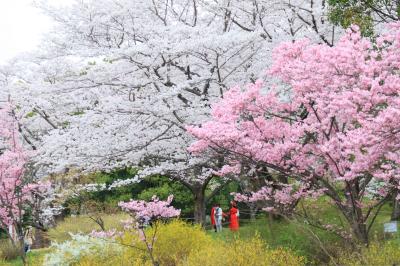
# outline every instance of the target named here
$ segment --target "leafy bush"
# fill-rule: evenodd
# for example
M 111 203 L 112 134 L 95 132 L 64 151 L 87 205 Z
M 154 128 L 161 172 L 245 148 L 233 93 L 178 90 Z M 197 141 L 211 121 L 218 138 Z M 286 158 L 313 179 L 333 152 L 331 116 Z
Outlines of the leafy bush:
M 214 245 L 204 247 L 191 254 L 187 260 L 186 265 L 213 266 L 217 260 L 222 265 L 232 266 L 241 265 L 267 266 L 272 265 L 280 266 L 279 265 L 291 266 L 300 265 L 305 265 L 305 259 L 294 255 L 289 251 L 282 249 L 273 250 L 266 247 L 265 243 L 256 235 L 255 237 L 249 240 L 236 239 L 230 242 L 224 242 L 214 243 Z
M 0 240 L 0 261 L 3 260 L 7 260 L 5 261 L 17 259 L 19 256 L 19 249 L 16 249 L 9 240 L 3 239 L 5 240 Z
M 173 194 L 174 196 L 173 206 L 181 210 L 181 217 L 191 217 L 193 213 L 194 208 L 193 201 L 194 201 L 192 193 L 184 186 L 180 183 L 175 181 L 171 181 L 168 177 L 156 175 L 154 176 L 150 176 L 141 181 L 141 182 L 137 185 L 141 187 L 141 191 L 135 196 L 133 198 L 149 201 L 153 196 L 153 195 L 157 195 L 161 200 L 165 200 L 169 195 Z
M 390 241 L 385 243 L 373 243 L 367 248 L 363 248 L 358 252 L 353 253 L 341 256 L 337 264 L 345 266 L 371 266 L 380 265 L 384 266 L 389 265 L 400 265 L 400 244 L 394 241 Z
M 156 241 L 154 245 L 154 251 L 156 259 L 160 262 L 161 265 L 170 266 L 177 265 L 188 257 L 194 252 L 206 247 L 215 245 L 211 237 L 204 232 L 200 226 L 193 226 L 178 220 L 176 220 L 159 228 Z M 151 235 L 153 229 L 149 229 Z
M 305 258 L 297 256 L 286 250 L 280 249 L 273 250 L 268 248 L 262 240 L 257 236 L 249 240 L 244 240 L 238 239 L 228 242 L 218 239 L 214 239 L 209 235 L 200 227 L 187 224 L 179 220 L 166 224 L 159 224 L 155 241 L 153 247 L 155 260 L 162 266 L 203 266 L 219 264 L 224 265 L 240 266 L 255 265 L 281 265 L 290 266 L 305 265 Z M 98 248 L 91 247 L 79 248 L 75 255 L 74 263 L 81 266 L 108 265 L 136 265 L 141 266 L 152 265 L 144 243 L 140 239 L 139 235 L 133 232 L 127 232 L 121 237 L 117 237 L 114 241 L 119 243 L 119 245 L 113 244 L 108 246 L 106 250 L 102 247 L 101 241 Z M 54 248 L 65 250 L 62 252 L 67 255 L 69 262 L 71 262 L 72 251 L 65 252 L 70 249 L 71 244 L 67 244 L 68 248 L 66 246 Z M 152 235 L 154 228 L 149 228 L 146 232 L 146 236 Z M 60 251 L 57 251 L 57 258 L 61 258 Z M 58 265 L 64 265 L 62 261 L 58 260 Z M 90 252 L 82 251 L 83 250 L 91 250 Z M 84 241 L 90 241 L 89 238 Z
M 0 239 L 4 239 L 7 238 L 7 234 L 6 231 L 1 228 L 0 229 Z
M 75 196 L 67 199 L 64 204 L 66 214 L 84 214 L 93 212 L 93 209 L 97 209 L 107 213 L 112 213 L 118 211 L 117 203 L 120 201 L 126 201 L 133 197 L 141 191 L 141 187 L 140 183 L 133 183 L 133 184 L 109 190 L 83 193 L 79 196 Z M 130 168 L 124 168 L 120 169 L 116 169 L 108 173 L 104 172 L 98 172 L 86 175 L 82 175 L 79 180 L 79 184 L 84 184 L 93 183 L 110 185 L 117 180 L 125 180 L 133 177 L 137 172 L 137 170 Z

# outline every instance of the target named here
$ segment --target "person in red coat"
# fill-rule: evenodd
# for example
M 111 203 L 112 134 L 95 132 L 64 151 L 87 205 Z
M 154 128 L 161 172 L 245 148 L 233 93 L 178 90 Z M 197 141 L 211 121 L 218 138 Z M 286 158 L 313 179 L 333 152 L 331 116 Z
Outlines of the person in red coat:
M 232 201 L 231 204 L 231 208 L 229 212 L 230 220 L 230 230 L 233 231 L 238 231 L 239 229 L 239 211 L 237 207 L 236 202 Z
M 217 231 L 215 217 L 215 212 L 216 206 L 214 203 L 214 205 L 211 209 L 211 221 L 212 229 L 213 227 L 216 233 Z

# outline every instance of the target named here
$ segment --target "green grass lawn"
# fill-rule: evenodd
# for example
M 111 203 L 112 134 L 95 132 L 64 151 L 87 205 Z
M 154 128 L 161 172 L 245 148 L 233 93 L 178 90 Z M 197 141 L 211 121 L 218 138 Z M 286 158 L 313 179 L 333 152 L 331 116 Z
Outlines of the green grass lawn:
M 254 221 L 249 221 L 241 225 L 239 232 L 231 232 L 227 226 L 223 229 L 222 233 L 216 233 L 211 230 L 209 232 L 213 237 L 222 239 L 225 241 L 230 241 L 237 237 L 242 238 L 251 238 L 258 234 L 263 239 L 264 239 L 268 246 L 272 248 L 286 248 L 291 250 L 297 254 L 306 257 L 309 261 L 317 259 L 319 261 L 328 259 L 328 255 L 321 250 L 320 243 L 310 235 L 308 231 L 304 227 L 304 225 L 293 223 L 280 219 L 281 220 L 274 220 L 271 224 L 267 217 L 261 217 Z M 321 231 L 314 232 L 322 242 L 331 244 L 339 241 L 336 237 L 328 233 Z
M 43 263 L 44 257 L 47 252 L 49 252 L 49 249 L 42 249 L 38 250 L 33 250 L 27 254 L 27 261 L 29 266 L 41 266 Z M 8 261 L 1 261 L 0 259 L 0 265 L 3 266 L 23 266 L 22 260 L 19 258 L 14 260 Z

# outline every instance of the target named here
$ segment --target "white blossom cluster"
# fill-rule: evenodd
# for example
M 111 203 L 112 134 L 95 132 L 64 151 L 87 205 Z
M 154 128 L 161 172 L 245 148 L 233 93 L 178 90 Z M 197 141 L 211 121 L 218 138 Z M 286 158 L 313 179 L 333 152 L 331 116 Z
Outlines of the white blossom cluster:
M 98 192 L 107 190 L 107 185 L 103 183 L 104 184 L 100 184 L 92 183 L 93 184 L 78 185 L 75 189 L 75 191 L 79 193 L 80 192 Z
M 52 207 L 50 206 L 46 206 L 46 207 L 41 209 L 40 218 L 40 219 L 45 226 L 51 226 L 54 222 L 54 217 L 58 215 L 62 212 L 64 208 L 61 206 Z
M 136 175 L 135 177 L 127 179 L 120 179 L 115 181 L 110 185 L 109 185 L 107 189 L 110 190 L 126 186 L 141 182 L 140 181 L 140 180 Z
M 387 183 L 383 181 L 379 180 L 371 180 L 373 181 L 369 182 L 365 189 L 366 193 L 366 196 L 371 199 L 378 199 L 383 197 L 386 196 L 387 190 Z
M 117 244 L 114 244 L 103 239 L 90 237 L 89 235 L 75 234 L 71 234 L 71 240 L 66 241 L 62 243 L 53 243 L 51 247 L 52 252 L 46 255 L 43 266 L 68 266 L 78 262 L 81 257 L 85 256 L 92 255 L 106 256 L 110 254 L 111 250 L 114 252 L 120 252 L 121 246 Z
M 122 179 L 114 180 L 112 184 L 108 185 L 104 183 L 93 183 L 75 186 L 73 190 L 76 194 L 78 194 L 82 192 L 94 192 L 109 191 L 122 187 L 141 182 L 137 175 L 136 177 L 126 179 Z
M 54 223 L 54 218 L 61 213 L 64 209 L 57 199 L 58 195 L 53 187 L 49 187 L 44 191 L 42 193 L 39 197 L 36 197 L 33 203 L 35 207 L 37 214 L 31 218 L 39 220 L 35 220 L 35 223 L 40 224 L 45 227 L 51 227 Z

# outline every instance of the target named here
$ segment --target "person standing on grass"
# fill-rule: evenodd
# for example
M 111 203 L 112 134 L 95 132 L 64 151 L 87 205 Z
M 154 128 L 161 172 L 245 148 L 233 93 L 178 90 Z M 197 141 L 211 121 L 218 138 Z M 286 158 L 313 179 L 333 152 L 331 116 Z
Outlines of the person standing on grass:
M 215 203 L 211 209 L 211 214 L 210 219 L 211 217 L 211 223 L 212 227 L 215 231 L 216 233 L 217 231 L 216 222 L 215 215 L 216 205 Z
M 238 231 L 239 229 L 239 210 L 238 210 L 236 202 L 232 201 L 231 202 L 231 208 L 229 212 L 230 218 L 230 230 L 234 232 Z
M 32 227 L 29 226 L 26 231 L 24 235 L 24 237 L 25 253 L 26 253 L 30 251 L 33 244 L 34 238 Z
M 221 232 L 222 230 L 222 221 L 224 214 L 219 204 L 216 204 L 215 213 L 216 230 L 217 232 Z

